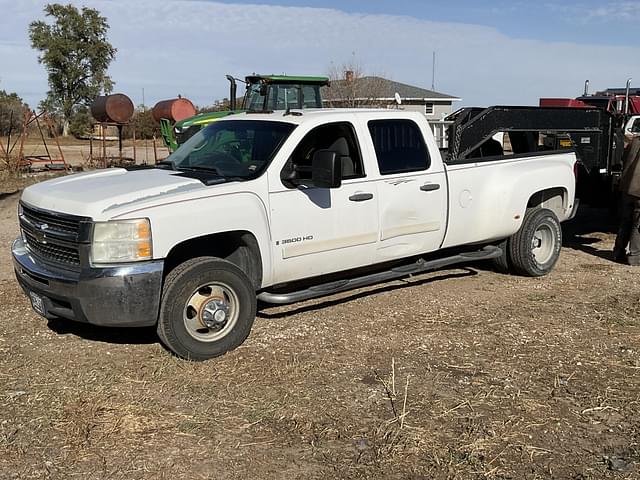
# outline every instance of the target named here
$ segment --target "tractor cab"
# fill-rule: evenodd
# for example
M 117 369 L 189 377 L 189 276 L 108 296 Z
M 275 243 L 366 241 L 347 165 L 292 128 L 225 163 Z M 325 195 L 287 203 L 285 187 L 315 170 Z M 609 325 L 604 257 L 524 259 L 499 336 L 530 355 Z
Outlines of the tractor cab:
M 230 115 L 246 112 L 254 113 L 259 112 L 270 112 L 278 110 L 313 108 L 322 108 L 321 87 L 330 85 L 328 77 L 271 75 L 254 75 L 246 76 L 244 82 L 227 74 L 227 78 L 230 82 L 230 109 L 225 111 L 206 112 L 178 121 L 173 124 L 167 119 L 160 119 L 161 133 L 165 144 L 169 150 L 173 151 L 202 128 L 215 121 Z M 245 83 L 246 89 L 240 110 L 236 108 L 236 80 Z
M 327 77 L 315 77 L 269 76 L 253 75 L 246 77 L 246 91 L 243 103 L 242 109 L 251 112 L 266 112 L 278 110 L 313 108 L 322 108 L 321 87 L 330 84 Z

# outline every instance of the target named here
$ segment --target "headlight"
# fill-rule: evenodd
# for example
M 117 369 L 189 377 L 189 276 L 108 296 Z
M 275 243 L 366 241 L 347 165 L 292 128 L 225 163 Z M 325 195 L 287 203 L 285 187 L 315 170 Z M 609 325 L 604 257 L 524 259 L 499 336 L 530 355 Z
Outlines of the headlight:
M 94 223 L 93 236 L 91 248 L 91 263 L 108 263 L 131 262 L 152 259 L 152 239 L 149 219 L 136 219 L 134 220 L 123 220 Z

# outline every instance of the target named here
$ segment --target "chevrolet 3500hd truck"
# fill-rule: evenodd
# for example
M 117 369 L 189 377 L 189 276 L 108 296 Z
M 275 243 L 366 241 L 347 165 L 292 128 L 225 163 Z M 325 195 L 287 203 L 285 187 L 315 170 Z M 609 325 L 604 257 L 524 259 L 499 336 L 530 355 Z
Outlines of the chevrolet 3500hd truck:
M 491 258 L 502 269 L 533 277 L 547 274 L 558 260 L 561 244 L 560 222 L 570 218 L 575 208 L 575 154 L 571 152 L 522 153 L 510 156 L 484 147 L 485 155 L 443 161 L 425 118 L 416 112 L 369 110 L 307 110 L 255 114 L 245 113 L 217 121 L 194 135 L 165 161 L 154 167 L 132 169 L 112 168 L 53 179 L 24 189 L 19 208 L 21 234 L 12 247 L 16 275 L 38 314 L 109 326 L 156 326 L 161 341 L 180 357 L 201 360 L 220 355 L 240 345 L 248 335 L 256 314 L 257 300 L 274 304 L 293 302 L 459 263 Z

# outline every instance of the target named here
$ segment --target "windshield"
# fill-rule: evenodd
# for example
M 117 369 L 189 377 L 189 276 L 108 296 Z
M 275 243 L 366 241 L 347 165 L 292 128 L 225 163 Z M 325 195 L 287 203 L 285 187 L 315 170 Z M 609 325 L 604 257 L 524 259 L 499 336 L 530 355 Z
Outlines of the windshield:
M 208 171 L 216 175 L 227 177 L 234 177 L 251 178 L 260 174 L 274 157 L 280 147 L 295 127 L 293 124 L 273 121 L 231 120 L 221 120 L 211 124 L 194 135 L 166 159 L 166 163 L 171 163 L 174 168 L 181 170 L 190 170 Z
M 267 86 L 260 83 L 249 84 L 245 96 L 244 105 L 244 109 L 251 111 L 260 111 L 264 110 L 265 94 L 266 96 Z
M 299 85 L 287 84 L 274 84 L 270 85 L 267 101 L 267 108 L 273 110 L 281 110 L 302 108 L 301 99 L 301 88 Z
M 321 108 L 322 105 L 319 85 L 307 85 L 275 83 L 256 83 L 248 86 L 245 98 L 244 108 L 250 111 L 261 111 L 265 110 L 269 111 L 304 108 Z

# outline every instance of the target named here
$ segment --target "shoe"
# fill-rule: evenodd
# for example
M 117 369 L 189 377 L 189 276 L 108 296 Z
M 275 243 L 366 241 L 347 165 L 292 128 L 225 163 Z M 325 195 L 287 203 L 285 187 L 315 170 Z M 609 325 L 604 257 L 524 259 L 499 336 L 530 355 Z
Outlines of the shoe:
M 626 252 L 614 250 L 613 253 L 613 261 L 619 263 L 626 264 L 628 263 L 627 259 L 628 260 Z
M 631 266 L 640 266 L 640 255 L 629 255 L 627 258 L 628 264 Z

